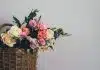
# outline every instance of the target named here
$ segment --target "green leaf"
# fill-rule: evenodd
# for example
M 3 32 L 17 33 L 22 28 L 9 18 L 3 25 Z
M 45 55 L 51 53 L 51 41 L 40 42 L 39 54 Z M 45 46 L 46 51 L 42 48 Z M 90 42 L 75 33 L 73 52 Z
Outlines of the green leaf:
M 28 23 L 29 23 L 30 20 L 34 18 L 34 17 L 38 14 L 36 13 L 40 11 L 36 9 L 34 11 L 32 10 L 27 18 L 26 16 L 25 18 L 25 22 Z
M 25 17 L 25 22 L 28 23 L 28 19 L 29 18 Z
M 58 28 L 54 27 L 50 29 L 52 30 L 53 31 L 54 31 Z
M 0 48 L 2 48 L 4 47 L 0 45 Z
M 63 36 L 71 36 L 73 34 L 64 33 Z
M 19 20 L 14 16 L 13 15 L 14 22 L 18 25 L 16 26 L 21 27 L 21 24 Z
M 54 46 L 47 46 L 49 47 L 53 50 L 54 50 L 53 47 Z
M 41 19 L 41 15 L 38 19 L 37 24 Z
M 33 16 L 34 18 L 37 14 L 36 13 L 40 11 L 36 9 L 34 11 L 32 10 L 28 17 L 29 19 L 33 19 Z
M 26 16 L 24 22 L 26 22 L 28 26 L 29 21 L 34 18 L 37 14 L 38 11 L 39 13 L 39 10 L 35 9 L 33 12 L 33 8 L 32 10 L 27 17 Z

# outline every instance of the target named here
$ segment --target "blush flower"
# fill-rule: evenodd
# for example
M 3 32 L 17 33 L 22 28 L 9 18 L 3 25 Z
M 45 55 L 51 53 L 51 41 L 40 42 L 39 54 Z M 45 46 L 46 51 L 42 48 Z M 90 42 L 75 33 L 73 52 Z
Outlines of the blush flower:
M 44 38 L 45 39 L 47 34 L 46 31 L 48 30 L 41 30 L 37 32 L 39 33 L 38 34 L 37 38 L 39 39 Z
M 37 25 L 37 24 L 36 20 L 30 20 L 29 23 L 30 26 L 36 27 Z
M 22 31 L 20 34 L 21 36 L 25 36 L 29 35 L 30 32 L 28 28 L 24 27 L 23 26 Z
M 27 39 L 30 43 L 30 47 L 33 49 L 37 48 L 38 46 L 38 44 L 37 39 L 33 39 L 32 37 L 28 36 L 26 37 Z
M 45 45 L 46 43 L 44 39 L 39 39 L 38 41 L 40 45 Z
M 47 25 L 42 23 L 38 23 L 37 26 L 38 29 L 40 30 L 44 30 L 48 28 L 48 26 Z
M 49 39 L 55 38 L 54 37 L 54 31 L 50 30 L 52 29 L 47 29 L 46 34 L 47 34 L 46 38 Z

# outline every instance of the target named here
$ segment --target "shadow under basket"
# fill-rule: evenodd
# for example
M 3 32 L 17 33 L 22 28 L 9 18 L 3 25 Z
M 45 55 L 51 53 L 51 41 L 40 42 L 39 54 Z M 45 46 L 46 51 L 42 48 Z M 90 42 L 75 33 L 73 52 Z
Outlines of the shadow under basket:
M 25 52 L 23 49 L 15 48 L 0 48 L 0 70 L 38 70 L 36 69 L 37 57 L 37 52 L 33 52 L 33 54 Z

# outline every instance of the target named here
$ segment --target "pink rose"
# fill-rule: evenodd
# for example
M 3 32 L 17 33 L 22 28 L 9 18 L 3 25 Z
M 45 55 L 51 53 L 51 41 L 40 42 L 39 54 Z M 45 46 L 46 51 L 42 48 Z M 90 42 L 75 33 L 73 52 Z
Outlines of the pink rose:
M 24 32 L 23 32 L 19 35 L 25 37 L 28 35 Z
M 23 26 L 22 31 L 20 34 L 21 36 L 25 36 L 29 35 L 30 32 L 28 28 L 24 27 Z
M 37 25 L 36 20 L 30 20 L 29 23 L 30 26 L 36 27 Z
M 37 26 L 38 29 L 43 30 L 48 28 L 48 26 L 47 25 L 42 23 L 38 23 Z
M 47 30 L 42 30 L 38 31 L 38 35 L 37 38 L 39 39 L 43 39 L 41 38 L 45 39 L 47 35 Z
M 43 45 L 47 44 L 46 43 L 44 39 L 40 39 L 38 40 L 39 44 Z

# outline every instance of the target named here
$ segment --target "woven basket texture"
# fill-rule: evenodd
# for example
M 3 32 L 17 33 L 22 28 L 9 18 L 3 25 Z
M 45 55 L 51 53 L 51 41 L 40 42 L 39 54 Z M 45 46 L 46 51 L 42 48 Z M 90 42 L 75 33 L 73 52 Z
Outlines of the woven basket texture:
M 36 70 L 36 65 L 37 61 L 36 63 L 37 59 L 37 55 L 36 57 L 37 53 L 34 53 L 33 55 L 24 51 L 23 49 L 13 48 L 0 48 L 0 70 Z

